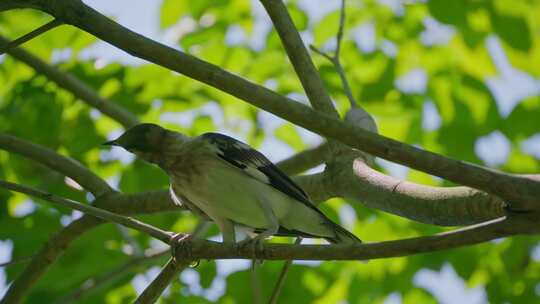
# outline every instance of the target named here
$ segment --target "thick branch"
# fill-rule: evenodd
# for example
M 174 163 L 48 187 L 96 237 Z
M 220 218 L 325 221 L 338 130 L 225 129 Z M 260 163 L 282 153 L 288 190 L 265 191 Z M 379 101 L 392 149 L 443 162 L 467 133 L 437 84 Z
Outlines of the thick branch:
M 514 208 L 524 210 L 540 208 L 540 183 L 529 179 L 502 173 L 465 162 L 452 159 L 393 140 L 344 123 L 324 113 L 320 113 L 270 90 L 252 83 L 238 76 L 223 70 L 218 67 L 139 35 L 117 24 L 79 1 L 48 1 L 39 3 L 42 9 L 63 21 L 76 26 L 136 56 L 163 66 L 208 84 L 303 127 L 327 137 L 335 138 L 350 146 L 366 152 L 449 180 L 494 194 L 512 203 Z
M 31 67 L 37 72 L 42 74 L 59 86 L 70 92 L 79 99 L 120 123 L 126 128 L 138 124 L 138 120 L 136 116 L 119 105 L 109 100 L 102 98 L 92 89 L 75 77 L 56 68 L 48 64 L 21 48 L 16 48 L 7 51 L 7 53 Z M 0 48 L 7 43 L 6 39 L 0 36 Z
M 40 2 L 42 0 L 26 0 L 22 1 L 18 0 L 2 0 L 0 3 L 0 12 L 14 9 L 31 8 L 37 9 L 41 9 L 42 5 Z
M 316 147 L 300 152 L 296 154 L 289 158 L 283 160 L 275 164 L 279 167 L 279 168 L 289 175 L 295 175 L 317 166 L 324 162 L 325 155 L 329 152 L 330 148 L 329 143 L 324 143 Z
M 359 159 L 339 161 L 336 167 L 330 170 L 325 178 L 333 182 L 326 184 L 329 192 L 336 196 L 359 200 L 368 206 L 420 222 L 445 226 L 457 226 L 474 224 L 506 215 L 505 202 L 495 196 L 467 187 L 446 187 L 448 188 L 426 186 L 397 179 L 379 172 L 371 168 Z
M 326 113 L 335 118 L 339 118 L 339 114 L 334 107 L 330 97 L 324 86 L 322 81 L 296 28 L 282 0 L 261 0 L 261 1 L 272 21 L 278 33 L 284 47 L 291 62 L 314 109 Z
M 7 134 L 0 133 L 0 148 L 23 156 L 38 162 L 73 179 L 80 185 L 87 190 L 93 193 L 97 197 L 105 193 L 114 191 L 106 182 L 75 160 L 60 155 L 51 150 Z
M 116 214 L 106 210 L 79 203 L 75 201 L 57 196 L 53 194 L 48 193 L 25 186 L 12 183 L 0 180 L 0 187 L 32 196 L 69 208 L 74 209 L 111 222 L 117 223 L 122 225 L 145 233 L 168 244 L 172 235 L 170 233 L 157 228 L 150 225 L 134 219 Z

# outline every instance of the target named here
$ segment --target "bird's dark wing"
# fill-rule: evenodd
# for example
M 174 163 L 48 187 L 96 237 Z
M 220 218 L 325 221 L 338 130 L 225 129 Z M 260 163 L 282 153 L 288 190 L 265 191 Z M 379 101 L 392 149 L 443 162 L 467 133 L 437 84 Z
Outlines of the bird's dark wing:
M 269 185 L 287 195 L 303 203 L 313 209 L 322 214 L 310 201 L 306 193 L 284 173 L 262 154 L 248 145 L 231 137 L 217 133 L 205 133 L 200 137 L 212 144 L 215 149 L 217 156 L 245 172 L 249 175 Z

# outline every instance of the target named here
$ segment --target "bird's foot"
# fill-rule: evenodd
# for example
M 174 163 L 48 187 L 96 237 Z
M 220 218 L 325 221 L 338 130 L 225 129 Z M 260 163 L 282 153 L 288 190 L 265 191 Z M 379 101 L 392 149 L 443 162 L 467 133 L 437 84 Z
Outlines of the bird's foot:
M 193 239 L 193 235 L 191 234 L 175 233 L 170 239 L 169 243 L 171 251 L 172 258 L 175 263 L 177 262 L 177 258 L 176 258 L 179 252 L 182 252 L 182 256 L 189 257 L 191 256 L 191 245 L 190 243 Z
M 261 237 L 261 235 L 259 235 L 253 238 L 249 238 L 249 237 L 243 240 L 238 243 L 238 246 L 242 248 L 249 248 L 251 251 L 253 257 L 253 263 L 254 267 L 262 264 L 264 260 L 262 259 L 257 259 L 258 256 L 261 256 L 264 251 L 264 242 L 263 244 L 264 237 Z

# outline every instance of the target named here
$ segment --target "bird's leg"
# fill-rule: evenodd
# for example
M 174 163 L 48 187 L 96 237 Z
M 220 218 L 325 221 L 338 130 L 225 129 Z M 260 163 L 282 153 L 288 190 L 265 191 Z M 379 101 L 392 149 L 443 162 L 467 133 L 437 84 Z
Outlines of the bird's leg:
M 241 247 L 247 245 L 252 246 L 253 255 L 256 256 L 257 250 L 262 253 L 263 249 L 263 243 L 264 239 L 274 235 L 278 232 L 280 224 L 278 219 L 275 215 L 271 208 L 271 205 L 264 199 L 260 199 L 260 205 L 263 211 L 267 221 L 267 225 L 263 231 L 253 238 L 248 238 L 244 240 L 240 243 Z M 257 263 L 256 259 L 253 260 Z
M 189 242 L 196 238 L 202 237 L 206 232 L 210 226 L 211 222 L 204 220 L 199 223 L 191 234 L 177 233 L 172 236 L 169 243 L 173 260 L 176 262 L 177 248 L 179 246 L 181 246 L 181 250 L 188 250 Z
M 218 220 L 214 219 L 214 220 L 219 227 L 221 231 L 222 235 L 223 243 L 233 244 L 236 243 L 236 237 L 235 233 L 234 224 L 232 221 L 224 219 L 220 219 Z

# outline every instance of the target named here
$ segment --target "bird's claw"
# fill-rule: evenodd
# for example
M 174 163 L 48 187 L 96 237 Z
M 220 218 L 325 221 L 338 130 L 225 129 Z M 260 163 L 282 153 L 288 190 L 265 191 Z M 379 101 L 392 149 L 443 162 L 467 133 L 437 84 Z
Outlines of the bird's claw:
M 263 261 L 263 259 L 257 259 L 258 256 L 261 256 L 264 251 L 264 247 L 263 238 L 256 236 L 258 237 L 252 238 L 247 238 L 239 242 L 238 245 L 241 248 L 247 248 L 251 249 L 254 265 L 262 265 Z
M 190 243 L 194 237 L 190 234 L 176 233 L 170 239 L 169 243 L 171 251 L 172 258 L 175 263 L 177 262 L 177 258 L 176 258 L 179 251 L 182 251 L 182 256 L 187 256 L 187 257 L 191 256 L 191 248 Z

